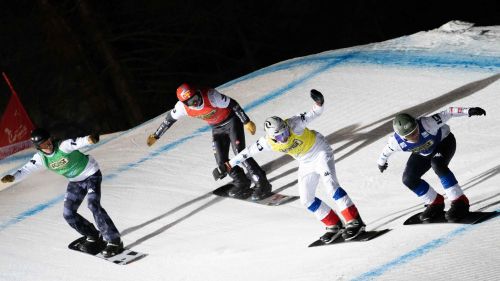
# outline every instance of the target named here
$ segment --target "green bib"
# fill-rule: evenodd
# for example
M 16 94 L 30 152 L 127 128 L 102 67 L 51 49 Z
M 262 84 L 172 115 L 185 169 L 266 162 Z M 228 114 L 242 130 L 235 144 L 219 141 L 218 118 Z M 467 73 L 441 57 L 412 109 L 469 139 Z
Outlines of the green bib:
M 73 178 L 79 175 L 85 168 L 89 160 L 88 156 L 84 154 L 77 150 L 67 153 L 64 152 L 59 149 L 59 144 L 54 146 L 55 150 L 53 154 L 49 155 L 44 154 L 43 152 L 39 152 L 39 154 L 43 160 L 44 164 L 48 169 L 57 173 L 67 178 Z

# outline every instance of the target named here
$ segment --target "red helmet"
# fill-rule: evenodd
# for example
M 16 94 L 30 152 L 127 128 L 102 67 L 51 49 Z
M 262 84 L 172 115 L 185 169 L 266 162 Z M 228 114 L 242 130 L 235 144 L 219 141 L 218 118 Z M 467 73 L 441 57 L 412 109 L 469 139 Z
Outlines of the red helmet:
M 188 84 L 187 83 L 183 83 L 178 87 L 176 92 L 178 100 L 182 102 L 183 102 L 189 99 L 193 96 L 195 95 L 195 89 Z

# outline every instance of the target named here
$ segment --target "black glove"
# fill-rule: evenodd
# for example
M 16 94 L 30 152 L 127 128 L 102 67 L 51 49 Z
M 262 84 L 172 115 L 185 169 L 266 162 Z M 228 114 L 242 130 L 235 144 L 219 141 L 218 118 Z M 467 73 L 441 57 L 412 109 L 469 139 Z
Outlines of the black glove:
M 321 92 L 318 91 L 314 89 L 313 88 L 310 92 L 310 95 L 313 100 L 314 100 L 317 105 L 322 106 L 324 103 L 324 98 Z
M 91 143 L 94 144 L 98 143 L 100 139 L 100 138 L 99 134 L 90 134 L 88 138 Z
M 378 165 L 378 167 L 381 173 L 382 173 L 387 169 L 388 165 L 388 163 L 383 164 L 385 165 Z
M 486 115 L 486 111 L 483 109 L 479 107 L 472 107 L 474 108 L 469 108 L 468 113 L 469 117 L 473 116 L 474 115 Z
M 226 163 L 214 169 L 212 173 L 215 180 L 222 179 L 227 176 L 227 166 L 225 166 L 230 164 Z

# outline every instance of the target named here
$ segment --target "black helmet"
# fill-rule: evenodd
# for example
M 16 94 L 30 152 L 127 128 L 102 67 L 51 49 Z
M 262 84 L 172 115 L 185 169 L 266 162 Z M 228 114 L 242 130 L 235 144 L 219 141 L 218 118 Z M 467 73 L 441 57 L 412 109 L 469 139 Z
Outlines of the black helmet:
M 39 146 L 51 137 L 49 132 L 46 130 L 42 128 L 37 128 L 31 132 L 31 140 L 37 149 L 39 148 Z

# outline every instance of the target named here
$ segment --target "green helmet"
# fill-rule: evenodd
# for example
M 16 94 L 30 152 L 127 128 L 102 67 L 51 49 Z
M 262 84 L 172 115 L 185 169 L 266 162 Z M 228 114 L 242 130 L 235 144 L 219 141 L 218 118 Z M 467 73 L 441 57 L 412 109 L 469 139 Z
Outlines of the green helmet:
M 417 123 L 415 118 L 408 114 L 404 113 L 401 113 L 396 115 L 393 121 L 393 128 L 396 133 L 401 136 L 406 136 L 413 132 L 417 126 Z

